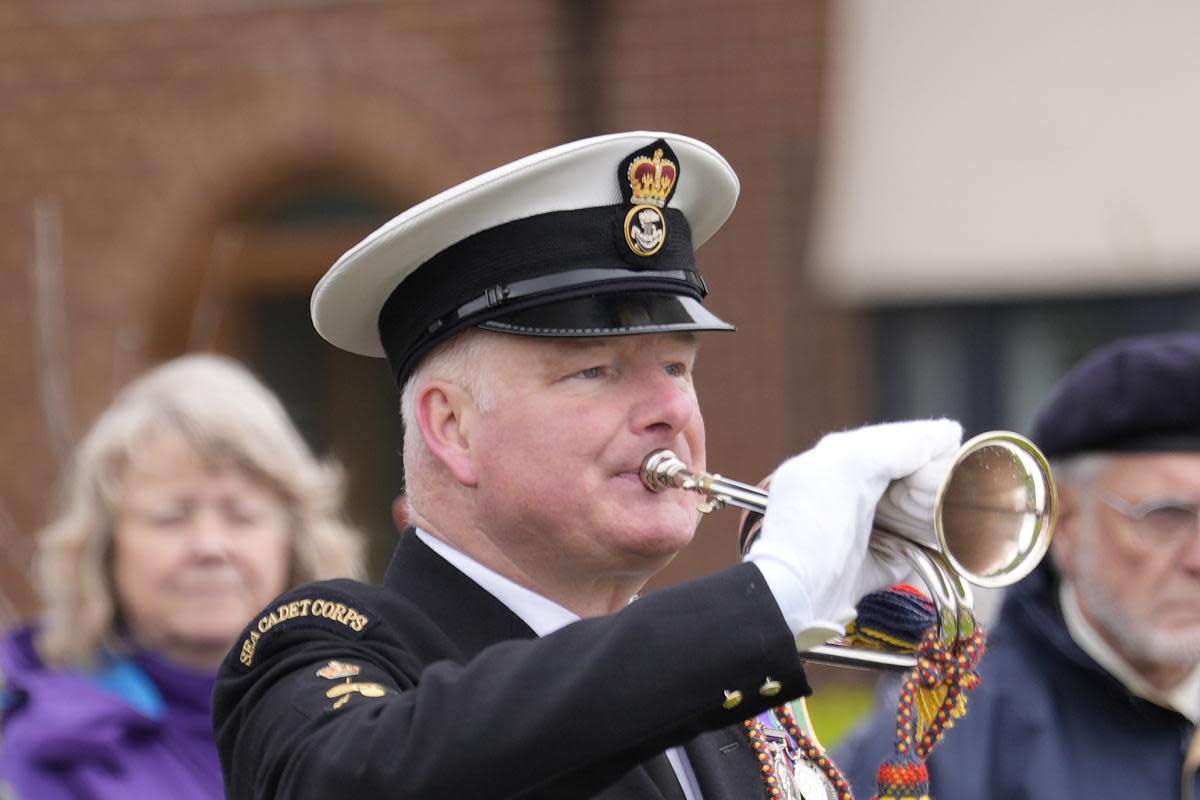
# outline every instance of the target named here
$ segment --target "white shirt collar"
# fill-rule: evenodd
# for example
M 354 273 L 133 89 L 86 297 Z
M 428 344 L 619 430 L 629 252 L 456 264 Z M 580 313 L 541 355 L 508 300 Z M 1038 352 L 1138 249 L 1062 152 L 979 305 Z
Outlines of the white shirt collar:
M 433 550 L 495 597 L 521 619 L 539 636 L 544 636 L 580 618 L 568 609 L 508 579 L 429 533 L 419 528 L 414 528 L 416 535 Z
M 1060 585 L 1060 601 L 1068 631 L 1075 642 L 1104 669 L 1120 681 L 1130 693 L 1163 707 L 1177 711 L 1195 723 L 1200 722 L 1200 667 L 1194 669 L 1180 684 L 1165 692 L 1152 686 L 1123 658 L 1116 652 L 1088 622 L 1084 616 L 1073 588 L 1064 580 Z

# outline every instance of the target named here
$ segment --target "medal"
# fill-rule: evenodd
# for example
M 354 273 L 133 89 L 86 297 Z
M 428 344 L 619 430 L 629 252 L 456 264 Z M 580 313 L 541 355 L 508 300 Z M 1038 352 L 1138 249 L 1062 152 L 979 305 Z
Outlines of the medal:
M 768 746 L 772 753 L 771 763 L 779 791 L 779 800 L 807 800 L 796 780 L 792 767 L 788 757 L 786 745 L 776 741 L 772 741 Z
M 792 784 L 796 787 L 797 795 L 801 800 L 837 800 L 838 796 L 836 790 L 824 772 L 807 760 L 800 758 L 796 762 L 792 771 Z
M 808 732 L 811 728 L 803 701 L 795 701 L 799 711 L 790 703 L 762 713 L 744 722 L 752 746 L 756 753 L 768 796 L 773 800 L 853 800 L 853 796 L 837 768 L 828 758 L 817 740 Z
M 766 749 L 770 752 L 770 762 L 778 790 L 778 800 L 838 800 L 838 794 L 826 775 L 815 765 L 810 762 L 800 753 L 793 753 L 789 750 L 786 735 L 783 731 L 763 729 Z

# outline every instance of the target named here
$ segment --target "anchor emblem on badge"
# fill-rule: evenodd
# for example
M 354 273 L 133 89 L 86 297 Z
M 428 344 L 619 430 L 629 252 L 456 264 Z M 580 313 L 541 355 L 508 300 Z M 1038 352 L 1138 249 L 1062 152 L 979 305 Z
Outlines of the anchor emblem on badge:
M 665 240 L 665 220 L 661 211 L 653 205 L 639 205 L 631 209 L 626 216 L 625 227 L 627 244 L 634 253 L 643 256 L 653 255 L 661 248 Z

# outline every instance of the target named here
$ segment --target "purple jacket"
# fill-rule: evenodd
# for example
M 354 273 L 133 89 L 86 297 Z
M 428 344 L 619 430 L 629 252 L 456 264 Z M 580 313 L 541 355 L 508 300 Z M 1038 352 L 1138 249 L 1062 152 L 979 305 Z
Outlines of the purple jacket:
M 6 787 L 20 800 L 58 800 L 68 798 L 116 798 L 194 800 L 223 797 L 220 767 L 211 731 L 211 695 L 215 676 L 187 671 L 149 654 L 136 656 L 124 665 L 126 673 L 134 675 L 149 695 L 151 712 L 146 713 L 87 673 L 46 669 L 35 652 L 30 629 L 21 629 L 0 642 L 0 677 L 3 681 L 4 713 L 0 730 L 0 787 Z

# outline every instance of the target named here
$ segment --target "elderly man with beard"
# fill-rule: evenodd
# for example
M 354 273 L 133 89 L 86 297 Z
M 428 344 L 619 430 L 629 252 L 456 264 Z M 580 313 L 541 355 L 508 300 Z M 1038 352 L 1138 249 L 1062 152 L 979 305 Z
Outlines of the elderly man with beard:
M 1199 796 L 1200 630 L 1200 333 L 1128 338 L 1094 352 L 1062 379 L 1035 421 L 1032 437 L 1052 461 L 1063 505 L 1049 559 L 1008 593 L 982 665 L 983 684 L 971 697 L 967 714 L 928 761 L 932 794 L 945 798 L 1052 800 L 1067 798 L 1194 798 Z M 838 758 L 861 797 L 875 786 L 875 770 L 892 746 L 896 704 L 886 701 L 877 714 L 839 749 Z

